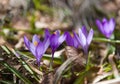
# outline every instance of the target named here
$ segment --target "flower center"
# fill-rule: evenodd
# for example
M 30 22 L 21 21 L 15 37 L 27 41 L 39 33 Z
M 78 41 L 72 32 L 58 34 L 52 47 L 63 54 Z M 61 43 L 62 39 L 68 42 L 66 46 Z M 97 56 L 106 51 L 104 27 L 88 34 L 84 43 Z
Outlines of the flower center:
M 57 33 L 56 32 L 52 33 L 56 35 Z
M 33 46 L 35 46 L 39 45 L 38 44 L 37 40 L 36 42 L 35 40 L 33 44 L 35 45 Z
M 74 37 L 74 35 L 72 34 L 70 34 L 73 39 Z

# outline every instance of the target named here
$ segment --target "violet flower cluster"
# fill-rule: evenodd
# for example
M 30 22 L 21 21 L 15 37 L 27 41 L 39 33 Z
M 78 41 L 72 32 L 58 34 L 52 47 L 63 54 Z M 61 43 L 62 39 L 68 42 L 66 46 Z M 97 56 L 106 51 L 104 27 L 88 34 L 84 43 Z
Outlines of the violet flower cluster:
M 42 59 L 43 55 L 46 51 L 49 46 L 51 47 L 52 51 L 52 59 L 54 57 L 54 53 L 57 49 L 64 41 L 66 39 L 66 35 L 64 34 L 60 36 L 60 31 L 58 30 L 56 31 L 52 34 L 50 34 L 50 33 L 47 29 L 45 30 L 44 41 L 40 41 L 40 40 L 37 35 L 34 35 L 32 39 L 32 41 L 31 43 L 25 35 L 24 38 L 24 42 L 29 51 L 33 54 L 36 59 L 36 61 L 38 64 L 39 65 L 40 65 L 41 57 Z
M 49 46 L 50 46 L 50 47 L 52 51 L 52 59 L 53 61 L 55 51 L 56 51 L 59 46 L 65 41 L 67 42 L 65 43 L 69 46 L 76 47 L 74 48 L 79 48 L 81 46 L 85 54 L 88 54 L 88 49 L 93 38 L 94 30 L 92 29 L 90 29 L 89 34 L 85 26 L 81 27 L 83 28 L 79 28 L 78 33 L 74 32 L 71 35 L 67 30 L 64 34 L 60 35 L 60 31 L 58 30 L 57 30 L 52 34 L 51 35 L 47 28 L 45 31 L 44 40 L 45 41 L 41 41 L 36 34 L 35 36 L 34 34 L 32 41 L 31 43 L 25 35 L 24 37 L 24 41 L 26 46 L 31 53 L 35 56 L 36 60 L 36 61 L 38 64 L 39 65 L 40 65 L 41 57 L 42 59 L 43 55 L 46 51 Z M 101 32 L 106 38 L 110 38 L 110 37 L 112 34 L 114 30 L 115 26 L 115 22 L 113 18 L 110 19 L 110 21 L 106 21 L 108 20 L 104 18 L 101 23 L 100 20 L 96 20 L 96 25 L 97 23 L 98 28 Z

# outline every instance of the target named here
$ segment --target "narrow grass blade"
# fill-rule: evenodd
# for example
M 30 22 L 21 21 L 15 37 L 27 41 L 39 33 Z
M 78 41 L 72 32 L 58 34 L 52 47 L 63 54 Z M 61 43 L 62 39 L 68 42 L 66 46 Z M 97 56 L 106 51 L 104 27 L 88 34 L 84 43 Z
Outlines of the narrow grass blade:
M 14 68 L 10 66 L 8 66 L 10 65 L 4 62 L 1 62 L 2 64 L 12 72 L 19 78 L 26 84 L 31 84 L 33 83 L 29 81 L 26 77 L 22 76 L 23 75 Z
M 5 46 L 1 46 L 2 49 L 8 54 L 10 54 L 11 53 L 9 49 Z
M 0 84 L 15 84 L 9 81 L 4 80 L 0 80 Z
M 59 79 L 60 79 L 63 72 L 72 62 L 78 58 L 79 57 L 72 57 L 68 59 L 57 69 L 57 70 L 54 77 L 54 81 L 53 84 L 58 84 Z
M 95 38 L 94 36 L 93 41 L 103 42 L 114 43 L 118 43 L 119 45 L 120 41 L 120 40 L 115 40 L 103 38 Z
M 34 56 L 31 56 L 33 55 L 25 52 L 16 51 L 19 52 L 17 53 L 25 57 L 30 58 L 34 58 Z M 62 64 L 62 59 L 59 57 L 54 57 L 54 63 L 58 64 Z M 44 54 L 42 59 L 47 60 L 51 60 L 51 58 L 52 56 L 48 54 Z

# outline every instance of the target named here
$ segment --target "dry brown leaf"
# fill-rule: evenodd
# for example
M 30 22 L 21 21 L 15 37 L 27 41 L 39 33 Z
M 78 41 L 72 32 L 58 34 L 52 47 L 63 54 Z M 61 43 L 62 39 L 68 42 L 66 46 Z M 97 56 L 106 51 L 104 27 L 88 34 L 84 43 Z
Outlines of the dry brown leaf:
M 42 84 L 53 84 L 53 82 L 54 78 L 53 80 L 54 76 L 53 72 L 51 72 L 49 73 L 44 75 L 44 80 L 43 78 Z
M 118 79 L 113 79 L 105 81 L 98 82 L 96 83 L 92 83 L 95 84 L 120 84 L 120 78 L 116 78 Z
M 107 77 L 108 76 L 112 75 L 112 73 L 110 72 L 108 73 L 104 73 L 100 75 L 98 75 L 98 76 L 94 78 L 93 83 L 94 84 L 95 84 L 101 80 Z
M 96 63 L 94 64 L 98 64 L 102 65 L 107 55 L 108 51 L 107 45 L 104 43 L 95 43 L 94 41 L 94 45 L 92 47 L 93 52 L 93 56 L 91 58 L 92 62 Z
M 119 78 L 120 76 L 119 77 L 119 72 L 114 61 L 114 54 L 110 54 L 108 57 L 109 63 L 111 64 L 113 73 L 115 78 Z
M 76 59 L 73 63 L 74 66 L 72 68 L 73 71 L 80 71 L 85 69 L 85 65 L 86 61 L 84 57 L 83 52 L 81 52 L 79 53 L 77 49 L 73 47 L 67 46 L 65 52 L 66 50 L 66 54 L 67 58 L 76 57 L 78 57 L 78 59 Z

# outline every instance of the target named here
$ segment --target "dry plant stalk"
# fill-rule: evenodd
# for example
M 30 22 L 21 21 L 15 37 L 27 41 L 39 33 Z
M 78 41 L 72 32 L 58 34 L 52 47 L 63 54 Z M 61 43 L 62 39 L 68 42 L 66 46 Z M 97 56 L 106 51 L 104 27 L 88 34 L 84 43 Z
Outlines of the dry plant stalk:
M 113 59 L 114 58 L 114 54 L 110 54 L 108 58 L 110 65 L 111 63 L 113 73 L 115 78 L 119 78 L 119 73 L 117 69 L 116 65 Z

